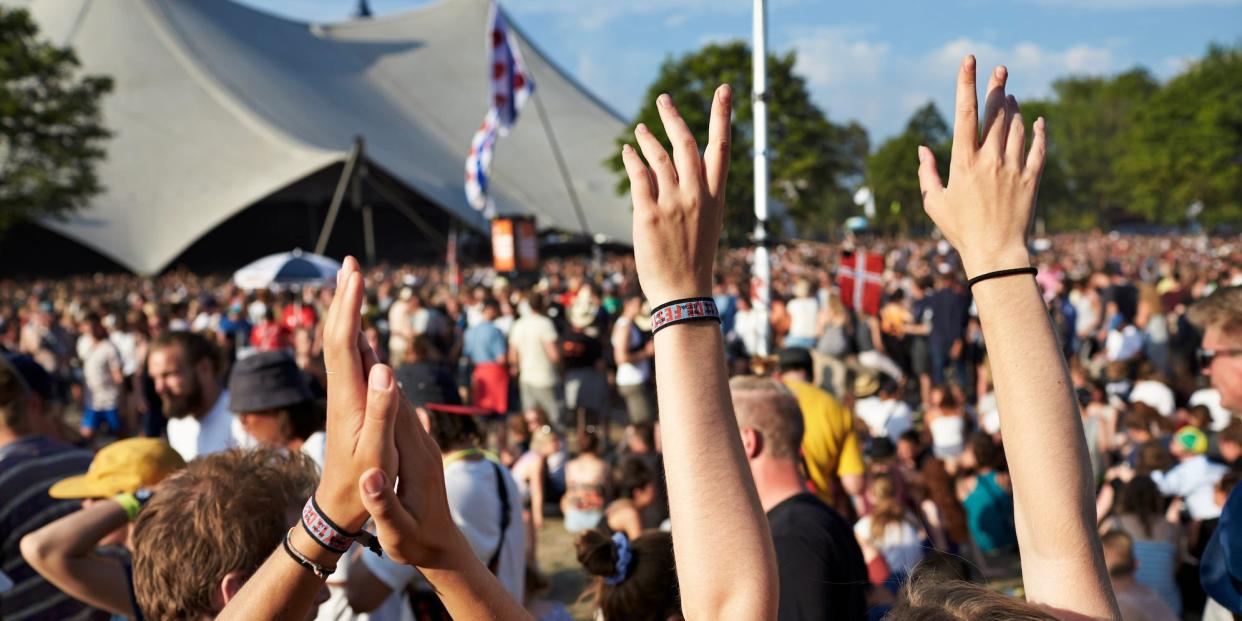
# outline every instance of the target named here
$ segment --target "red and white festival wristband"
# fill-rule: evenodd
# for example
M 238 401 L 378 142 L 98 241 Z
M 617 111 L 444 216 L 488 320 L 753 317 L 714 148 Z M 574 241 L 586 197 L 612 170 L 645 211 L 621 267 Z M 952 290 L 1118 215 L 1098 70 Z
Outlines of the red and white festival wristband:
M 312 494 L 303 509 L 301 523 L 305 531 L 320 545 L 329 551 L 342 554 L 348 551 L 352 544 L 356 541 L 378 555 L 382 555 L 382 548 L 377 538 L 370 532 L 363 530 L 353 533 L 346 531 L 335 524 L 320 508 Z
M 662 304 L 654 309 L 651 314 L 652 334 L 656 333 L 663 328 L 674 324 L 692 321 L 712 320 L 720 322 L 720 317 L 718 309 L 713 299 L 709 297 L 702 298 L 690 298 L 675 300 Z

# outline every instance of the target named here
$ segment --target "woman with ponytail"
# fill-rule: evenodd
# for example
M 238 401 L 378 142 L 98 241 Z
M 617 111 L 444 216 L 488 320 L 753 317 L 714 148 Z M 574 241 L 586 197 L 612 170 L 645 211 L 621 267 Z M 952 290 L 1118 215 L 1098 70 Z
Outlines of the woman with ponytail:
M 579 535 L 575 543 L 578 560 L 593 579 L 582 598 L 593 601 L 603 620 L 664 621 L 683 619 L 671 534 L 655 530 L 632 540 L 623 533 L 607 534 L 599 530 L 588 530 Z
M 868 484 L 867 500 L 873 509 L 855 524 L 854 531 L 869 568 L 881 557 L 889 570 L 887 577 L 900 583 L 911 570 L 922 560 L 924 553 L 923 541 L 926 537 L 918 523 L 898 500 L 894 481 L 889 475 L 877 475 Z

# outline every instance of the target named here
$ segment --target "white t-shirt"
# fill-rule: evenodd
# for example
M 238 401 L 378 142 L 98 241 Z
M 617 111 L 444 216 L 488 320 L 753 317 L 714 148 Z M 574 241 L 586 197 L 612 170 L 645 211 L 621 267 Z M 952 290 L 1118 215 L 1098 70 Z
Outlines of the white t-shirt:
M 1223 431 L 1229 424 L 1232 419 L 1232 414 L 1221 405 L 1221 397 L 1219 391 L 1213 388 L 1206 388 L 1197 391 L 1191 395 L 1187 403 L 1191 408 L 1202 404 L 1209 409 L 1211 419 L 1210 430 L 1214 432 Z
M 507 591 L 518 601 L 523 601 L 525 593 L 525 545 L 521 502 L 517 486 L 507 470 L 485 459 L 471 460 L 450 461 L 445 467 L 445 485 L 452 519 L 468 541 L 478 559 L 486 564 L 495 552 L 500 539 L 500 519 L 501 503 L 497 490 L 496 475 L 500 473 L 508 490 L 510 509 L 510 522 L 506 531 L 496 573 L 498 579 Z M 362 557 L 364 565 L 382 582 L 395 592 L 401 591 L 418 573 L 414 567 L 397 563 L 386 556 L 380 557 L 364 550 Z
M 895 441 L 905 432 L 913 427 L 913 414 L 909 406 L 899 399 L 884 401 L 878 395 L 858 400 L 855 404 L 855 413 L 867 426 L 871 437 L 886 437 Z
M 112 368 L 121 368 L 121 359 L 115 346 L 108 340 L 92 340 L 82 359 L 82 365 L 86 390 L 86 403 L 90 409 L 99 411 L 111 410 L 117 408 L 120 395 L 120 385 L 113 379 Z
M 649 381 L 652 372 L 650 358 L 636 363 L 627 362 L 618 365 L 615 379 L 617 386 L 635 386 L 643 384 Z M 619 317 L 613 329 L 614 335 L 614 342 L 617 334 L 624 330 L 627 347 L 632 350 L 640 345 L 642 341 L 641 334 L 630 319 Z
M 977 409 L 979 427 L 990 435 L 994 435 L 1000 432 L 1000 419 L 998 406 L 996 396 L 994 392 L 988 392 L 979 398 Z
M 167 434 L 169 443 L 187 462 L 197 457 L 236 448 L 252 447 L 258 444 L 245 431 L 239 419 L 227 409 L 228 391 L 224 390 L 210 410 L 201 420 L 190 416 L 169 419 L 167 425 Z
M 893 573 L 908 573 L 923 559 L 924 549 L 918 531 L 908 519 L 900 522 L 888 524 L 879 540 L 873 539 L 871 529 L 872 516 L 868 515 L 860 519 L 854 526 L 854 532 L 859 539 L 868 542 L 880 552 Z
M 1180 496 L 1185 500 L 1186 507 L 1192 519 L 1201 521 L 1221 517 L 1221 507 L 1216 505 L 1214 497 L 1215 486 L 1228 470 L 1226 466 L 1210 462 L 1204 455 L 1197 455 L 1184 461 L 1167 471 L 1153 471 L 1150 476 L 1165 497 Z
M 1130 403 L 1143 403 L 1152 407 L 1164 417 L 1170 417 L 1175 413 L 1176 405 L 1175 396 L 1171 388 L 1158 381 L 1150 380 L 1141 380 L 1135 383 L 1129 394 Z
M 787 336 L 801 338 L 817 338 L 818 306 L 815 298 L 807 297 L 805 298 L 796 298 L 788 302 L 786 306 L 790 319 L 790 328 Z
M 757 352 L 761 336 L 761 327 L 758 315 L 752 310 L 739 310 L 734 316 L 734 331 L 742 343 L 747 355 L 753 355 Z
M 544 388 L 556 386 L 558 378 L 556 368 L 549 358 L 545 347 L 545 343 L 555 343 L 558 337 L 554 324 L 548 317 L 542 315 L 528 314 L 514 322 L 509 334 L 509 346 L 517 351 L 519 362 L 519 383 L 530 386 Z
M 121 359 L 122 374 L 127 377 L 133 375 L 137 370 L 139 365 L 136 352 L 136 339 L 132 333 L 116 331 L 112 333 L 109 338 L 112 343 L 116 347 Z
M 324 431 L 316 431 L 309 436 L 304 442 L 300 448 L 300 452 L 310 457 L 316 463 L 321 473 L 324 467 L 324 462 L 326 447 L 326 435 Z

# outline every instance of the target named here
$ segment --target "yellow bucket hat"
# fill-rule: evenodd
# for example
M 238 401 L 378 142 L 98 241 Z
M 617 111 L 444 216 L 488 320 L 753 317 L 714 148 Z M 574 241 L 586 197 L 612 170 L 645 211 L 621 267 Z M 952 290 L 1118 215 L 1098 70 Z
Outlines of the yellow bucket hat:
M 132 493 L 141 488 L 152 487 L 174 472 L 185 466 L 183 458 L 163 440 L 151 438 L 132 438 L 115 442 L 103 448 L 96 454 L 86 473 L 61 480 L 49 488 L 49 495 L 58 499 L 105 498 L 121 493 Z

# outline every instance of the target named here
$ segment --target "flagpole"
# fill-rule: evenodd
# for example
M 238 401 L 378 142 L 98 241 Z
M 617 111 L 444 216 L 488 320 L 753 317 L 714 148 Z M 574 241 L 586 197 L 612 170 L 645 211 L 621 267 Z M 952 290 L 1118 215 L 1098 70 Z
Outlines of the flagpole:
M 751 298 L 760 331 L 756 355 L 769 356 L 771 284 L 771 268 L 767 245 L 768 195 L 769 180 L 767 134 L 766 21 L 766 0 L 754 0 L 752 59 L 753 76 L 754 148 L 753 158 L 754 178 L 754 210 L 755 214 L 753 272 Z

